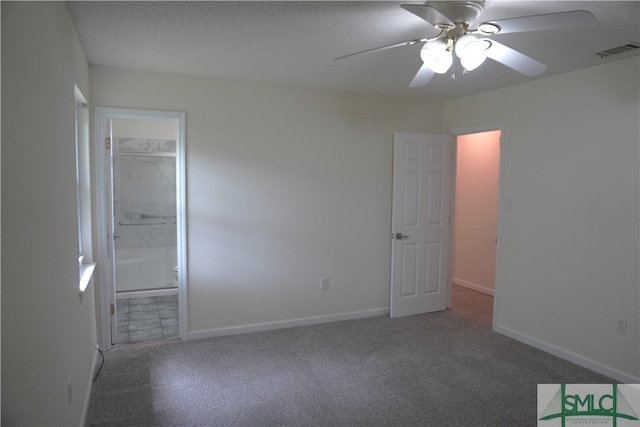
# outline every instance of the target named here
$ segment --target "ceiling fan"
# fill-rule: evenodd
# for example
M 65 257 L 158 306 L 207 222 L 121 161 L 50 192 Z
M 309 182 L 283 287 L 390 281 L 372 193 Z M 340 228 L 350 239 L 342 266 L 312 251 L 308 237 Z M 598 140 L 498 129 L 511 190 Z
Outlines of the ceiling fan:
M 490 38 L 497 34 L 582 28 L 595 24 L 595 17 L 588 11 L 580 10 L 528 16 L 482 22 L 472 29 L 471 25 L 484 10 L 485 0 L 467 0 L 465 1 L 431 1 L 424 4 L 402 4 L 402 8 L 425 20 L 439 31 L 435 36 L 409 40 L 366 50 L 342 56 L 334 59 L 339 60 L 356 55 L 423 43 L 420 53 L 423 64 L 411 82 L 410 87 L 422 86 L 428 83 L 435 74 L 445 74 L 451 67 L 456 55 L 466 73 L 478 68 L 487 57 L 527 76 L 533 76 L 543 72 L 548 68 L 545 64 Z

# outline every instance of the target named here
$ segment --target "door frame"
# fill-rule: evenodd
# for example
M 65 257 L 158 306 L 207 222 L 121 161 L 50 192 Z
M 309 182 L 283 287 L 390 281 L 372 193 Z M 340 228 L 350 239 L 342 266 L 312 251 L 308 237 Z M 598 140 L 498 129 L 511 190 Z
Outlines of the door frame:
M 181 340 L 188 340 L 187 267 L 186 214 L 186 193 L 185 112 L 102 107 L 96 107 L 94 116 L 95 187 L 97 251 L 99 286 L 98 307 L 99 313 L 100 349 L 107 350 L 111 348 L 112 333 L 110 305 L 115 303 L 115 291 L 112 260 L 110 256 L 110 248 L 113 242 L 109 228 L 109 198 L 110 186 L 107 179 L 110 151 L 105 149 L 105 139 L 111 136 L 106 125 L 109 120 L 116 118 L 139 119 L 158 119 L 171 120 L 175 122 L 176 136 L 176 218 L 179 316 L 179 335 Z
M 455 213 L 455 204 L 458 145 L 457 137 L 465 135 L 494 131 L 500 131 L 500 148 L 499 171 L 498 196 L 498 208 L 496 254 L 494 288 L 494 298 L 492 320 L 492 329 L 495 330 L 499 311 L 500 292 L 500 262 L 503 206 L 505 198 L 504 194 L 505 142 L 505 126 L 503 122 L 493 122 L 495 123 L 482 124 L 450 129 L 449 133 L 457 138 L 453 147 L 451 190 L 450 202 L 451 206 L 450 210 L 451 216 L 450 232 L 449 263 L 448 300 L 447 308 L 451 308 L 452 292 L 453 265 L 454 249 Z

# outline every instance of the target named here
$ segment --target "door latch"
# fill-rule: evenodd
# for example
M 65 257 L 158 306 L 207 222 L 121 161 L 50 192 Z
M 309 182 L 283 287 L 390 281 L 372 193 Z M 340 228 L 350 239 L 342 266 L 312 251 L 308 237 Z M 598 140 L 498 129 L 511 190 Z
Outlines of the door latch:
M 393 234 L 392 232 L 391 237 L 393 239 L 398 239 L 396 240 L 406 239 L 410 237 L 409 235 L 404 235 L 401 233 L 397 233 Z

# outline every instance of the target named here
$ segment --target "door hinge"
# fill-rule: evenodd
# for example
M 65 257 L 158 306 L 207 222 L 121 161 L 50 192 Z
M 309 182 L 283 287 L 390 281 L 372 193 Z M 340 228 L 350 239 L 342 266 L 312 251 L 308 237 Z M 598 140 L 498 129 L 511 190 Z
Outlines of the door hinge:
M 115 309 L 114 304 L 110 304 L 110 315 L 114 315 L 115 313 Z
M 105 147 L 108 151 L 111 147 L 111 138 L 107 137 L 106 139 L 105 137 Z

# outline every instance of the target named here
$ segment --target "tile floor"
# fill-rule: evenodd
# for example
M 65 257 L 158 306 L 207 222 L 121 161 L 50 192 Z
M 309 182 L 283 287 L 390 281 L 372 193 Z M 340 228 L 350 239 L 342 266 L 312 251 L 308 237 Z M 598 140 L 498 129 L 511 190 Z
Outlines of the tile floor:
M 178 337 L 178 295 L 156 297 L 123 299 L 117 300 L 116 309 L 117 328 L 116 337 L 116 343 L 121 344 L 163 339 Z
M 452 305 L 451 310 L 463 316 L 471 319 L 492 328 L 493 305 L 493 296 L 488 295 L 454 284 L 452 287 Z

